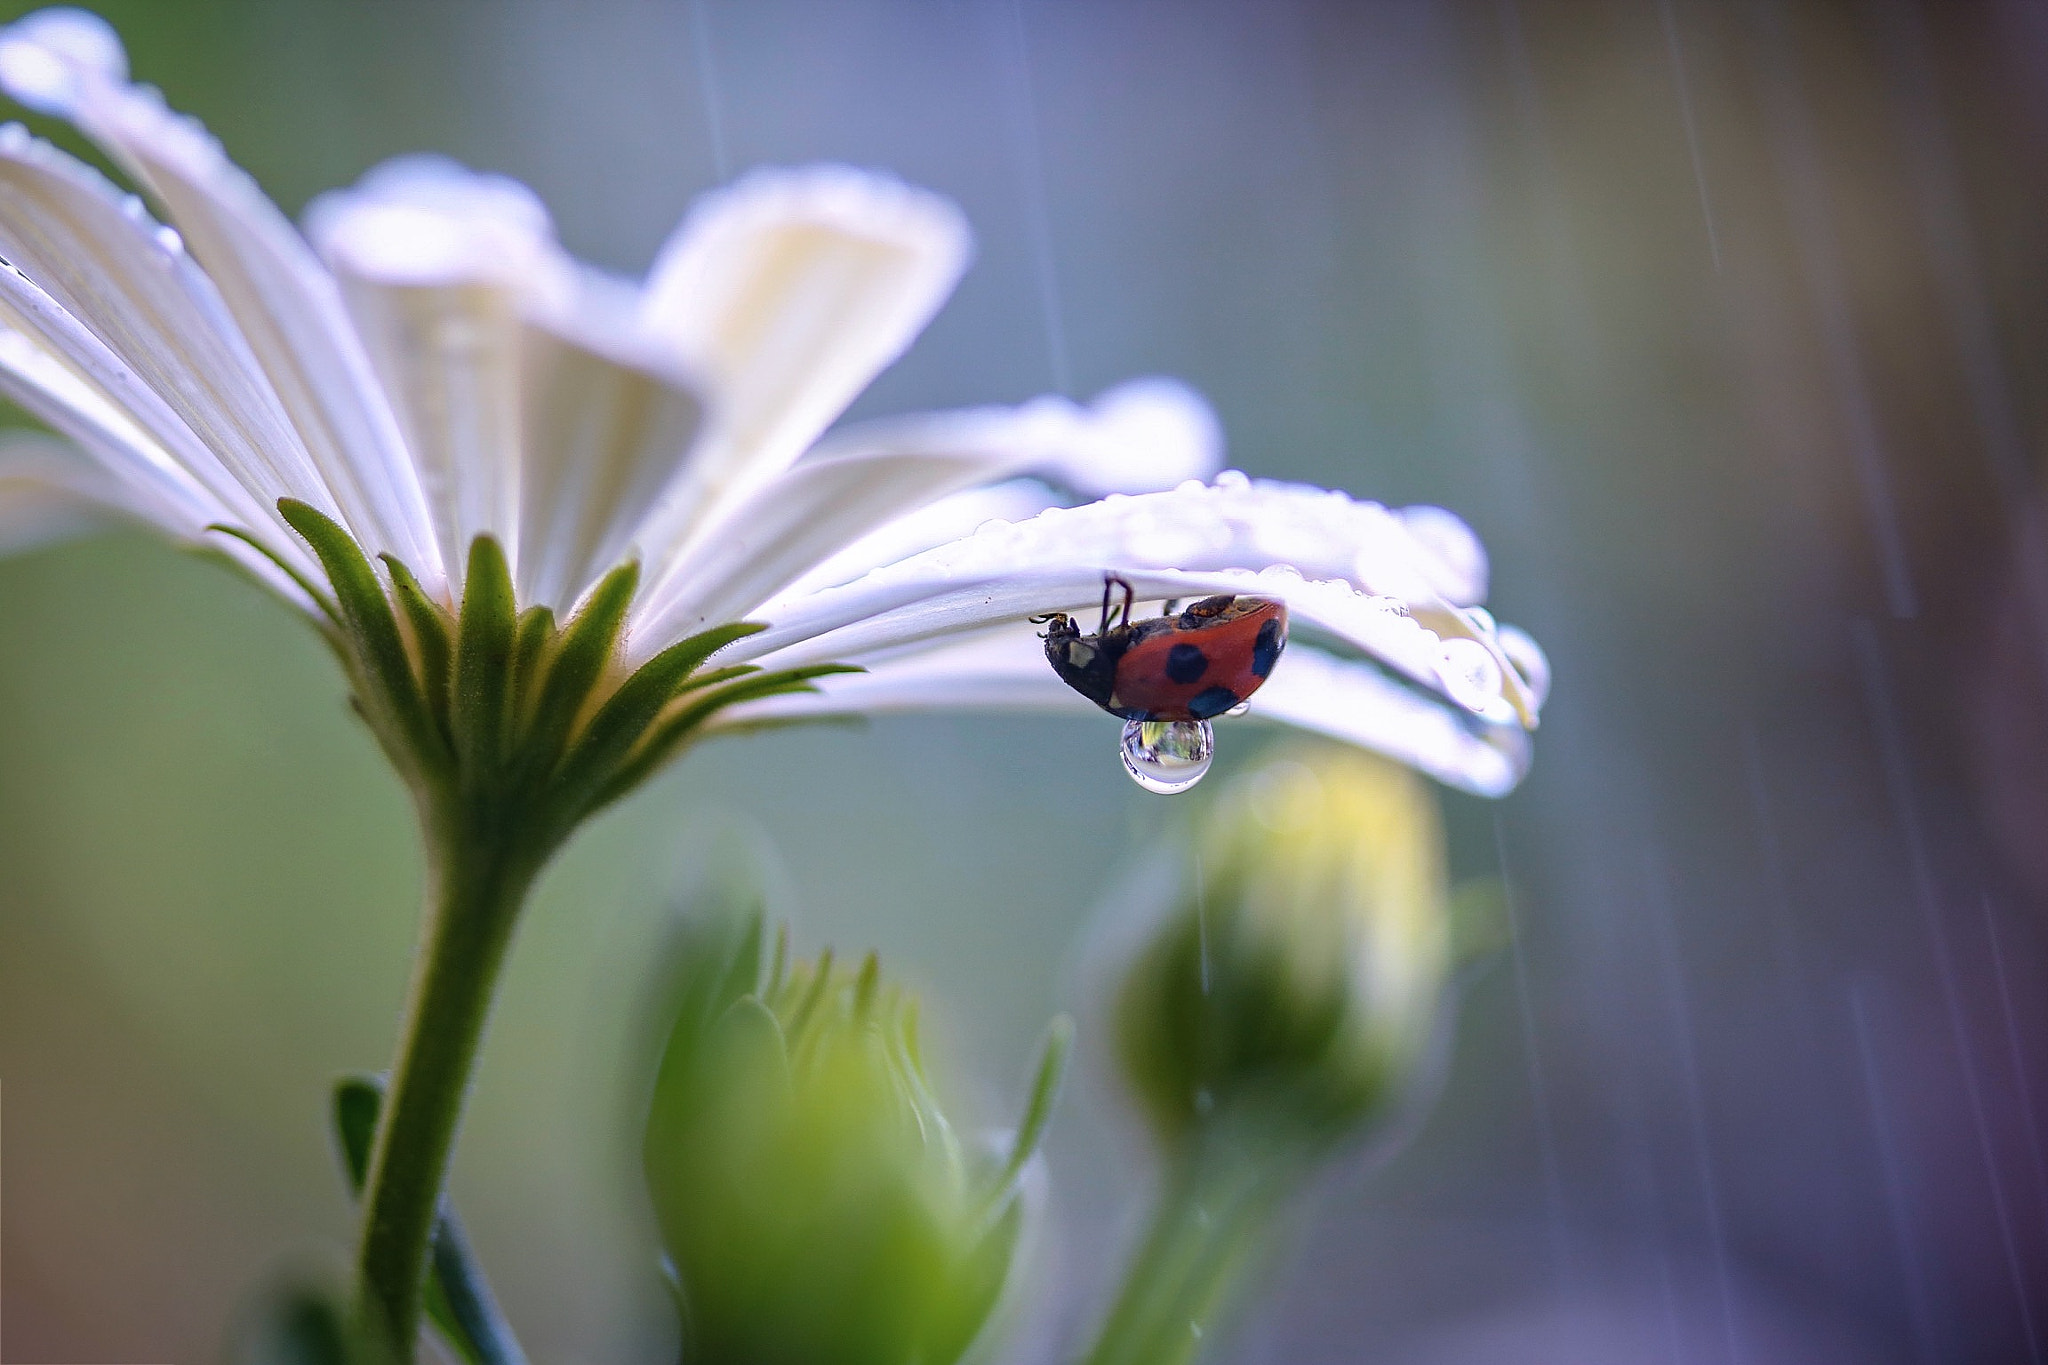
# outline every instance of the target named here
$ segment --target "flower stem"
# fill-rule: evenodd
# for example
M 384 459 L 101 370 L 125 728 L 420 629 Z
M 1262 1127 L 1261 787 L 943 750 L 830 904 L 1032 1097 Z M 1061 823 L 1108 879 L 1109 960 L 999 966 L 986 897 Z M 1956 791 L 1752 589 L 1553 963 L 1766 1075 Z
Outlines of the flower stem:
M 397 1056 L 365 1183 L 357 1264 L 358 1310 L 365 1328 L 395 1363 L 413 1360 L 430 1246 L 454 1140 L 497 981 L 514 925 L 542 861 L 513 839 L 451 833 L 429 829 L 430 879 L 423 931 Z
M 1225 1146 L 1183 1156 L 1171 1171 L 1147 1233 L 1125 1275 L 1121 1290 L 1086 1365 L 1184 1365 L 1199 1352 L 1292 1184 L 1293 1165 L 1272 1162 L 1238 1148 Z

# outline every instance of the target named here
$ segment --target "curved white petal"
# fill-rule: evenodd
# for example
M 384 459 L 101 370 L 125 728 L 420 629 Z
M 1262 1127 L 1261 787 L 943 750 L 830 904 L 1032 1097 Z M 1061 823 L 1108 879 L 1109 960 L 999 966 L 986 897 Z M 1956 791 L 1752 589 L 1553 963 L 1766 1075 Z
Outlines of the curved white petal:
M 666 607 L 658 597 L 637 636 L 650 643 L 680 637 L 744 615 L 820 560 L 905 511 L 967 487 L 1002 477 L 1016 469 L 1019 460 L 1000 451 L 939 444 L 930 449 L 888 448 L 849 451 L 801 463 L 738 504 L 712 535 L 699 540 L 673 569 Z
M 1528 736 L 1519 725 L 1479 722 L 1365 664 L 1297 643 L 1289 646 L 1269 680 L 1252 698 L 1246 720 L 1268 720 L 1331 736 L 1396 758 L 1451 786 L 1485 796 L 1505 796 L 1525 774 L 1532 754 Z M 1106 763 L 1116 734 L 1116 724 L 1060 681 L 1046 662 L 1038 639 L 1020 630 L 1003 628 L 870 661 L 868 672 L 818 679 L 816 693 L 788 695 L 735 706 L 715 723 L 738 726 L 756 721 L 941 709 L 1028 710 L 1095 716 L 1103 721 Z M 1215 722 L 1226 732 L 1239 721 L 1231 718 Z
M 388 395 L 418 472 L 439 549 L 457 593 L 468 546 L 481 533 L 497 537 L 517 575 L 521 559 L 521 363 L 523 316 L 537 300 L 557 301 L 573 287 L 571 267 L 554 243 L 546 211 L 526 187 L 503 177 L 479 175 L 441 157 L 414 156 L 383 163 L 350 189 L 328 192 L 308 206 L 306 231 L 339 280 L 346 305 Z
M 123 482 L 154 488 L 174 506 L 208 506 L 210 519 L 286 532 L 274 506 L 236 477 L 161 398 L 70 313 L 10 265 L 0 264 L 0 364 L 7 371 L 7 387 L 26 408 L 57 429 L 70 433 Z M 186 533 L 184 519 L 165 523 L 176 534 Z
M 1484 546 L 1463 519 L 1447 509 L 1431 505 L 1415 505 L 1396 509 L 1394 514 L 1424 552 L 1422 570 L 1437 593 L 1452 604 L 1470 607 L 1484 602 L 1488 594 L 1489 565 Z
M 1385 509 L 1319 490 L 1235 480 L 1052 510 L 1019 524 L 1000 524 L 841 586 L 778 604 L 767 630 L 731 647 L 734 661 L 772 657 L 777 666 L 858 658 L 867 652 L 1049 611 L 1081 612 L 1099 601 L 1107 574 L 1123 577 L 1141 602 L 1218 593 L 1256 594 L 1285 600 L 1297 625 L 1320 629 L 1487 719 L 1536 722 L 1529 689 L 1501 652 L 1490 618 L 1443 603 L 1416 571 L 1394 578 L 1380 566 L 1398 562 L 1393 551 L 1413 541 Z M 1416 596 L 1364 590 L 1329 567 L 1375 565 L 1366 587 L 1396 580 Z M 1373 536 L 1387 536 L 1394 544 L 1369 544 Z
M 125 460 L 109 465 L 82 458 L 71 444 L 36 431 L 0 432 L 0 556 L 25 551 L 61 539 L 99 529 L 110 517 L 137 521 L 188 539 L 200 540 L 205 525 L 220 519 L 201 494 L 189 501 L 175 491 L 135 478 L 136 466 Z M 205 543 L 232 560 L 283 599 L 310 613 L 317 608 L 279 566 L 240 541 L 216 537 Z M 66 434 L 90 452 L 104 434 L 84 430 Z M 0 332 L 0 365 L 21 339 L 16 333 Z M 287 558 L 297 557 L 303 572 L 305 555 L 286 550 Z M 5 388 L 6 369 L 0 367 L 0 388 Z
M 970 238 L 963 217 L 949 201 L 891 179 L 838 166 L 756 171 L 699 201 L 666 244 L 649 279 L 641 325 L 710 385 L 714 420 L 660 515 L 639 538 L 652 563 L 660 563 L 720 517 L 722 508 L 788 467 L 878 373 L 900 355 L 951 291 L 968 258 Z
M 422 494 L 394 418 L 349 321 L 335 282 L 289 222 L 195 121 L 173 114 L 154 91 L 127 84 L 118 43 L 104 24 L 77 11 L 43 11 L 0 31 L 0 87 L 25 104 L 69 119 L 158 199 L 213 282 L 346 525 L 369 550 L 393 552 L 431 582 L 443 573 Z M 133 364 L 136 358 L 108 336 L 109 344 Z M 312 502 L 313 486 L 300 486 L 295 494 Z
M 139 383 L 119 399 L 144 419 L 175 457 L 193 456 L 193 472 L 204 479 L 216 460 L 259 503 L 270 508 L 280 496 L 295 495 L 331 512 L 304 448 L 208 278 L 186 257 L 175 235 L 153 223 L 133 196 L 124 197 L 96 172 L 15 124 L 0 128 L 0 254 L 13 266 L 0 286 L 15 312 L 54 349 L 80 360 L 95 348 L 66 323 L 73 319 Z M 173 437 L 171 427 L 189 429 L 204 453 Z M 170 422 L 152 420 L 161 408 L 176 415 Z
M 1036 470 L 1085 497 L 1169 490 L 1189 480 L 1207 480 L 1223 466 L 1224 441 L 1221 426 L 1206 400 L 1186 385 L 1170 378 L 1152 377 L 1128 381 L 1098 395 L 1085 411 L 1074 409 L 1074 430 L 1066 441 L 1048 444 L 1048 456 Z
M 822 589 L 842 585 L 878 567 L 903 560 L 964 537 L 987 523 L 1023 521 L 1049 508 L 1066 505 L 1062 496 L 1036 478 L 1017 478 L 957 492 L 892 519 L 830 556 L 759 607 L 759 615 L 772 619 L 783 603 L 806 597 Z
M 1205 403 L 1173 381 L 1144 380 L 1111 391 L 1085 409 L 1057 396 L 1044 396 L 1016 408 L 994 407 L 912 415 L 862 423 L 829 435 L 796 466 L 737 503 L 666 571 L 644 614 L 647 639 L 687 634 L 752 611 L 861 537 L 957 491 L 1026 470 L 1048 473 L 1071 487 L 1095 488 L 1107 483 L 1123 492 L 1171 485 L 1220 456 L 1220 436 Z M 942 541 L 901 544 L 901 553 L 871 557 L 831 581 L 839 582 Z M 1031 515 L 1058 502 L 1048 497 L 1024 507 L 1015 496 L 1005 499 L 1008 515 Z M 956 537 L 998 514 L 990 512 L 953 531 Z
M 523 468 L 522 472 L 519 589 L 523 600 L 565 609 L 630 552 L 648 509 L 672 481 L 701 429 L 705 410 L 696 385 L 674 369 L 591 327 L 563 327 L 531 323 L 524 329 L 521 362 Z
M 127 492 L 108 473 L 84 461 L 53 438 L 26 431 L 0 432 L 0 556 L 17 553 L 90 531 L 100 524 L 108 507 L 124 507 Z M 159 521 L 152 508 L 148 520 Z

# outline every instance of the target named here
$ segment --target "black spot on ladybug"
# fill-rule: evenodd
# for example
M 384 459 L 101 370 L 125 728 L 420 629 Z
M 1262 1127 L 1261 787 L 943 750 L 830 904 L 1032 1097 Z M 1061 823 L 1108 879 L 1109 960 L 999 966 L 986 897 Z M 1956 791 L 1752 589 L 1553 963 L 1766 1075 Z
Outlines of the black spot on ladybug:
M 1179 684 L 1191 684 L 1200 679 L 1208 668 L 1209 660 L 1200 646 L 1183 642 L 1173 645 L 1168 655 L 1165 672 L 1172 681 Z
M 1252 655 L 1251 670 L 1255 676 L 1263 678 L 1269 675 L 1282 649 L 1281 622 L 1277 619 L 1269 619 L 1261 627 L 1256 638 Z
M 1239 703 L 1240 699 L 1236 693 L 1224 686 L 1212 686 L 1196 694 L 1187 704 L 1188 713 L 1197 720 L 1207 719 L 1223 713 Z

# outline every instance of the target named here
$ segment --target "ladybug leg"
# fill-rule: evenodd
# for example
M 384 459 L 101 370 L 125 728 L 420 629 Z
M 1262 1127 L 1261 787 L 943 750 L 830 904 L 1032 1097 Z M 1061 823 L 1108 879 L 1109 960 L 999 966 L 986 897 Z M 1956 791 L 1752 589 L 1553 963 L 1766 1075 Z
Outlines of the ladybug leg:
M 1167 599 L 1163 606 L 1162 617 L 1170 617 L 1176 614 L 1179 608 L 1179 603 L 1180 599 Z
M 1123 593 L 1121 625 L 1129 626 L 1134 598 L 1134 590 L 1128 582 L 1114 575 L 1105 575 L 1100 621 L 1098 633 L 1105 633 L 1109 630 L 1112 613 L 1111 601 L 1114 589 L 1121 588 Z

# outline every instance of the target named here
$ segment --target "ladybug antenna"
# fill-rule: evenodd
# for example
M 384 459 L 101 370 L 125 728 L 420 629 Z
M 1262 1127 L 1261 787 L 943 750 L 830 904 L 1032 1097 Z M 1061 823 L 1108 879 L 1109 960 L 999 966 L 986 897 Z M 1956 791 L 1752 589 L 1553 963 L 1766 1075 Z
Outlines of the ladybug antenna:
M 1045 639 L 1057 634 L 1078 634 L 1072 623 L 1071 618 L 1065 613 L 1056 611 L 1030 616 L 1027 621 L 1032 624 L 1043 624 L 1048 626 L 1047 630 L 1039 633 L 1039 638 Z

